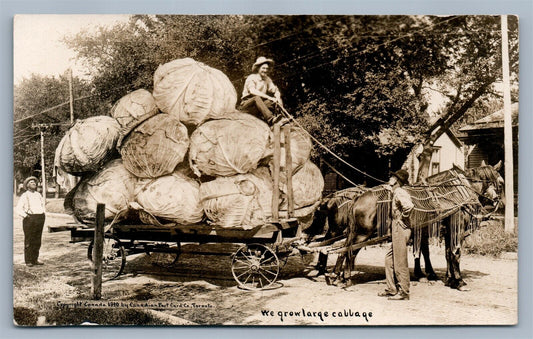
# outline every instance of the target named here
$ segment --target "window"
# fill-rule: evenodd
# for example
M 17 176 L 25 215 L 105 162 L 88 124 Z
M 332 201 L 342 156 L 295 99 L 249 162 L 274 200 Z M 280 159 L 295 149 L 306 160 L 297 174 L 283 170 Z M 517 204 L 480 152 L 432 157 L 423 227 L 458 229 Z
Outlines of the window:
M 431 175 L 432 175 L 436 174 L 440 172 L 440 163 L 436 162 L 433 162 L 431 168 Z
M 432 158 L 431 166 L 431 170 L 430 175 L 432 175 L 436 174 L 440 172 L 440 168 L 441 156 L 440 147 L 435 147 L 433 151 Z

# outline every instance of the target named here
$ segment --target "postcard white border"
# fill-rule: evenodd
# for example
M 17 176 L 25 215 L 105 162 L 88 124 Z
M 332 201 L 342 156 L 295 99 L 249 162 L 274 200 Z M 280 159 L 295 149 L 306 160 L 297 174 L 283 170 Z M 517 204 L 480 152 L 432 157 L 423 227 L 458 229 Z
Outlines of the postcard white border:
M 0 280 L 0 326 L 4 335 L 10 337 L 29 338 L 37 335 L 42 338 L 61 338 L 97 336 L 101 338 L 107 337 L 144 338 L 149 334 L 162 338 L 190 337 L 200 338 L 213 336 L 228 338 L 251 336 L 258 338 L 275 338 L 296 337 L 309 339 L 324 337 L 382 337 L 411 338 L 415 336 L 434 338 L 454 336 L 488 338 L 513 337 L 520 338 L 533 336 L 532 311 L 532 272 L 531 268 L 533 229 L 530 224 L 533 219 L 533 185 L 531 175 L 533 171 L 533 160 L 529 153 L 533 144 L 533 122 L 532 53 L 533 34 L 532 21 L 533 5 L 530 1 L 510 0 L 505 1 L 497 0 L 473 1 L 469 0 L 439 1 L 352 0 L 340 1 L 296 0 L 230 0 L 226 1 L 202 0 L 189 1 L 157 0 L 104 0 L 78 1 L 0 0 L 0 41 L 4 52 L 0 56 L 1 92 L 0 138 L 2 163 L 0 167 L 1 187 L 1 217 L 6 233 L 0 240 L 0 270 L 4 278 Z M 13 176 L 12 157 L 13 57 L 13 15 L 18 14 L 135 14 L 147 14 L 384 14 L 517 14 L 520 19 L 520 91 L 519 202 L 519 259 L 519 325 L 507 327 L 397 327 L 361 328 L 353 327 L 331 328 L 271 328 L 235 327 L 193 328 L 135 327 L 20 329 L 13 326 L 12 289 L 12 246 L 12 180 Z

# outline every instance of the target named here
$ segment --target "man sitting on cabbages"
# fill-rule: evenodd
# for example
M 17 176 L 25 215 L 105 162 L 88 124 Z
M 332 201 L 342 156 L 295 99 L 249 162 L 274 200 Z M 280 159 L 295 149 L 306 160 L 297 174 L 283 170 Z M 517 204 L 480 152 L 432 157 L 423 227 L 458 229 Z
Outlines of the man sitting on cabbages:
M 256 61 L 252 67 L 252 73 L 247 78 L 245 82 L 241 98 L 239 109 L 243 111 L 251 114 L 265 121 L 271 125 L 278 122 L 285 123 L 289 121 L 280 114 L 276 114 L 276 106 L 282 107 L 281 95 L 278 88 L 267 74 L 270 69 L 273 65 L 274 61 L 261 56 Z

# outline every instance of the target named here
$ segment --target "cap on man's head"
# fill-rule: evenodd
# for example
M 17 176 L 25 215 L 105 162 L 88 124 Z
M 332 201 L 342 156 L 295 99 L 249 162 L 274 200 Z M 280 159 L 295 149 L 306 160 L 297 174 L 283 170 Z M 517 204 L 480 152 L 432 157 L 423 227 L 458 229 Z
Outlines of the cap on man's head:
M 254 72 L 262 65 L 266 63 L 270 65 L 268 66 L 272 66 L 274 64 L 274 60 L 266 58 L 267 57 L 259 56 L 256 61 L 252 67 L 252 72 Z
M 391 175 L 397 178 L 399 182 L 403 185 L 407 185 L 409 182 L 409 174 L 406 170 L 402 169 L 399 170 L 395 172 L 391 172 Z
M 33 176 L 29 176 L 31 177 L 26 178 L 23 185 L 25 190 L 27 190 L 27 186 L 31 181 L 35 181 L 36 185 L 38 183 L 38 179 L 35 177 Z

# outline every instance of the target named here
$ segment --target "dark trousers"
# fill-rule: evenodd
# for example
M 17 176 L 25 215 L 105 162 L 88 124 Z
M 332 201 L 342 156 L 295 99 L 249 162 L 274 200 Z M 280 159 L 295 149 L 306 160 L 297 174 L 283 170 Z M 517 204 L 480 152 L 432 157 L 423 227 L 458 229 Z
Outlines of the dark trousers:
M 243 99 L 239 107 L 240 110 L 251 114 L 267 122 L 269 122 L 274 116 L 273 112 L 275 108 L 275 103 L 270 100 L 264 99 L 258 96 L 253 96 L 249 98 Z
M 29 215 L 23 219 L 24 241 L 24 256 L 26 264 L 32 264 L 38 261 L 40 246 L 41 248 L 41 240 L 43 228 L 45 220 L 45 214 L 35 214 Z

